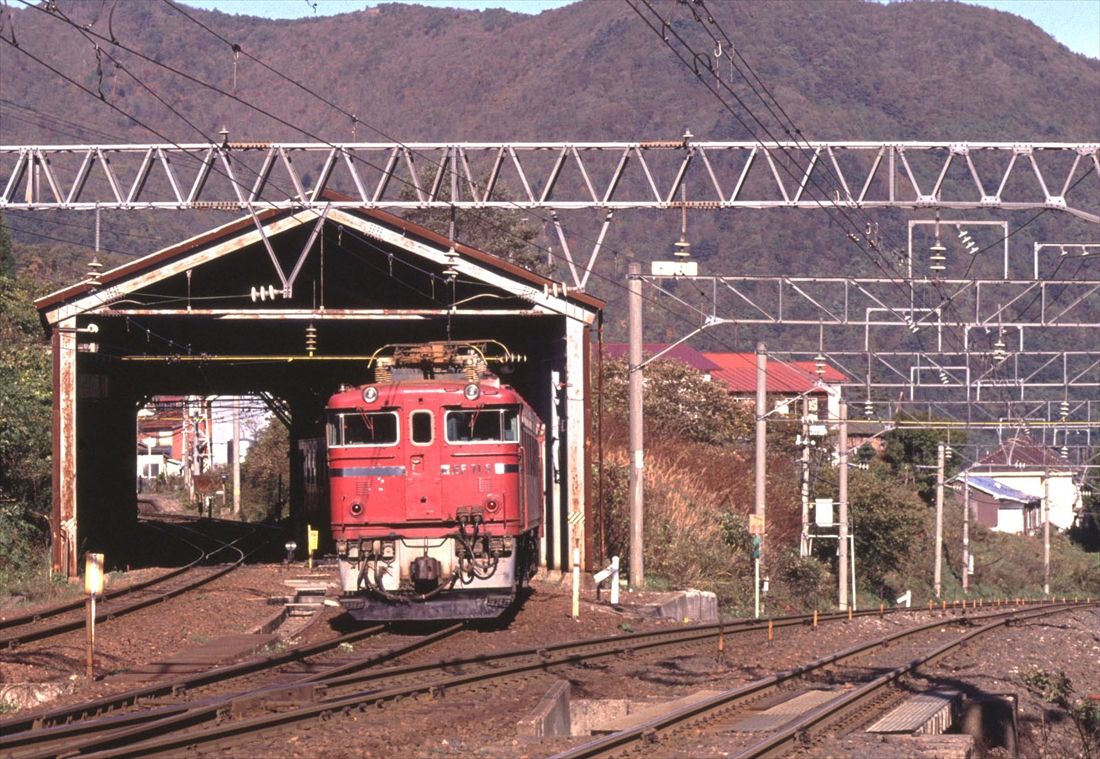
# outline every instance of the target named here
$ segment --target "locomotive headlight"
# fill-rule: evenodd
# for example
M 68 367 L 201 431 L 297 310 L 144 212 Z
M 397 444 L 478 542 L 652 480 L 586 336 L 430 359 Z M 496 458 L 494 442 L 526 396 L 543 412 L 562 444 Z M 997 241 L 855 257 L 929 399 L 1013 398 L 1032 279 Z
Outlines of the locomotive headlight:
M 479 385 L 475 383 L 470 383 L 464 387 L 463 393 L 465 398 L 470 401 L 474 401 L 478 399 L 481 393 Z
M 373 386 L 367 386 L 362 392 L 362 398 L 367 403 L 373 403 L 378 400 L 379 394 L 378 389 Z
M 350 507 L 350 511 L 352 515 L 357 516 L 361 515 L 363 511 L 363 505 L 359 502 L 353 502 Z

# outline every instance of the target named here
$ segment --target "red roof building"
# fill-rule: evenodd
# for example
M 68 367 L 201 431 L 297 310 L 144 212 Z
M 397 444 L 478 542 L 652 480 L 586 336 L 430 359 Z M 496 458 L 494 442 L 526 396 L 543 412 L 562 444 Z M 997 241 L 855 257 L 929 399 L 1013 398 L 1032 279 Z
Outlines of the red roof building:
M 815 373 L 816 366 L 813 361 L 786 361 L 769 357 L 766 368 L 766 391 L 769 395 L 790 398 L 804 395 L 827 404 L 827 418 L 837 418 L 839 411 L 840 383 L 848 381 L 848 377 L 834 367 L 826 364 L 824 377 L 820 377 Z M 698 370 L 714 381 L 723 383 L 736 398 L 750 400 L 755 399 L 756 383 L 756 352 L 702 353 L 685 344 L 679 344 L 663 355 L 662 359 L 677 360 Z M 603 347 L 604 356 L 623 359 L 628 353 L 627 343 L 606 343 Z M 643 355 L 653 356 L 668 348 L 668 344 L 648 343 L 643 345 Z

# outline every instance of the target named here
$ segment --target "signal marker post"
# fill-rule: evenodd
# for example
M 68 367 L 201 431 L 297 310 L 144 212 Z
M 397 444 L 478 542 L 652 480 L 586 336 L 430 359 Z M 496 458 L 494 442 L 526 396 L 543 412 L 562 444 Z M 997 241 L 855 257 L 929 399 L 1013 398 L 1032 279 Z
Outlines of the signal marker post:
M 87 553 L 85 571 L 85 591 L 87 595 L 86 607 L 87 651 L 86 674 L 89 679 L 94 678 L 94 652 L 95 632 L 96 596 L 104 591 L 104 577 L 103 572 L 104 554 L 98 553 Z
M 312 570 L 313 553 L 318 549 L 319 543 L 319 531 L 307 525 L 307 540 L 308 562 L 308 568 Z
M 761 558 L 764 527 L 764 518 L 754 514 L 749 516 L 749 531 L 752 536 L 752 552 L 754 563 L 754 605 L 756 618 L 761 617 L 761 601 L 760 597 L 761 583 Z

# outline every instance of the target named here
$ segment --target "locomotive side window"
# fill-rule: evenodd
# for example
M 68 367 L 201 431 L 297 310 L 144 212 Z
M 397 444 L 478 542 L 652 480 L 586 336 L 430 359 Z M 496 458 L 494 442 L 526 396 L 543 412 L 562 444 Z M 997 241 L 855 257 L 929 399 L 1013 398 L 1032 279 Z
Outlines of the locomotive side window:
M 427 445 L 433 443 L 433 420 L 431 411 L 421 410 L 412 412 L 410 416 L 410 433 L 413 444 L 420 445 Z
M 394 445 L 398 440 L 398 416 L 396 412 L 351 412 L 334 415 L 330 420 L 329 429 L 329 441 L 332 446 L 352 445 L 375 446 Z
M 468 410 L 450 410 L 446 412 L 445 420 L 446 426 L 446 439 L 448 443 L 493 442 L 517 442 L 519 438 L 519 408 L 511 406 Z

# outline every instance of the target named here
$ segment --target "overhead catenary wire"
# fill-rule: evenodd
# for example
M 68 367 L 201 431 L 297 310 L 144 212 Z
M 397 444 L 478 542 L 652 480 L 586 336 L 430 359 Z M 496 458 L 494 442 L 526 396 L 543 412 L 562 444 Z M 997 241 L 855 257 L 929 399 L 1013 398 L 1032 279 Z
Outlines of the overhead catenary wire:
M 698 64 L 701 54 L 693 51 L 690 63 L 671 42 L 670 35 L 682 44 L 687 51 L 692 51 L 690 44 L 678 33 L 671 23 L 671 16 L 666 20 L 658 15 L 649 0 L 626 0 L 630 6 L 665 43 L 673 52 L 718 99 L 743 127 L 763 145 L 763 141 L 756 135 L 755 131 L 725 99 L 720 91 L 713 86 L 703 75 Z M 736 70 L 749 85 L 788 135 L 800 139 L 802 135 L 801 131 L 770 92 L 759 77 L 752 72 L 755 79 L 768 93 L 775 105 L 787 120 L 787 125 L 768 102 L 752 80 L 739 69 L 734 61 L 730 59 L 731 71 Z M 709 64 L 702 67 L 715 74 L 716 83 L 726 90 L 745 111 L 752 120 L 763 129 L 769 138 L 778 145 L 779 141 L 732 88 L 728 83 L 724 82 L 720 73 L 710 66 L 708 58 L 702 58 Z M 744 64 L 748 63 L 733 44 L 732 40 L 725 33 L 707 10 L 705 19 L 715 25 L 723 36 L 727 51 L 732 50 Z M 952 296 L 948 296 L 940 288 L 941 302 L 929 309 L 929 313 L 942 309 L 946 306 L 953 311 L 956 307 Z M 681 4 L 689 8 L 697 22 L 703 23 L 703 18 L 697 13 L 697 8 L 705 8 L 705 0 L 694 0 L 693 2 Z M 812 170 L 813 166 L 808 163 L 801 177 L 820 189 L 816 176 Z M 643 5 L 656 16 L 660 23 L 659 27 L 654 25 L 653 21 L 642 12 L 640 5 Z M 715 56 L 721 55 L 722 41 L 710 33 L 711 39 L 716 47 Z M 838 196 L 843 189 L 833 181 L 831 171 L 827 171 L 826 175 Z M 888 270 L 877 257 L 871 256 L 872 260 L 889 277 L 893 278 Z M 851 220 L 845 209 L 833 200 L 832 204 L 845 219 Z M 866 234 L 865 236 L 870 244 L 870 249 L 880 253 L 879 248 Z M 1091 168 L 1076 180 L 1074 187 L 1089 175 Z M 868 253 L 856 236 L 849 234 L 864 252 Z M 784 164 L 779 166 L 790 175 L 795 176 Z M 922 342 L 917 334 L 918 346 Z M 918 324 L 924 319 L 914 320 Z M 819 199 L 818 204 L 825 208 Z M 990 370 L 995 368 L 991 363 Z M 994 243 L 990 248 L 1000 243 Z M 859 227 L 854 225 L 858 232 Z M 805 143 L 807 150 L 809 145 Z
M 109 42 L 119 48 L 167 70 L 180 77 L 230 98 L 284 125 L 294 129 L 325 144 L 331 143 L 251 103 L 236 95 L 144 54 L 122 43 L 116 39 L 108 39 L 95 31 L 83 28 L 60 13 L 50 13 L 50 15 L 77 29 L 86 36 L 90 35 Z M 7 43 L 15 47 L 91 96 L 101 100 L 122 115 L 126 116 L 144 128 L 178 147 L 179 145 L 156 130 L 143 123 L 117 106 L 101 98 L 95 93 L 27 51 L 0 36 Z M 695 324 L 679 313 L 669 309 L 659 301 L 651 298 L 646 300 L 679 319 Z M 625 285 L 592 269 L 592 274 L 607 282 L 612 286 L 625 290 Z M 542 246 L 533 245 L 558 260 L 567 260 L 564 256 Z M 48 14 L 45 9 L 27 3 L 27 0 L 19 0 L 34 9 Z M 407 180 L 397 177 L 401 182 L 412 185 Z M 368 165 L 374 165 L 364 161 Z
M 334 108 L 334 103 L 330 103 L 330 106 L 331 104 Z M 560 260 L 560 258 L 562 256 L 558 256 Z M 669 309 L 665 309 L 663 310 L 667 310 Z M 171 4 L 170 2 L 169 4 Z

